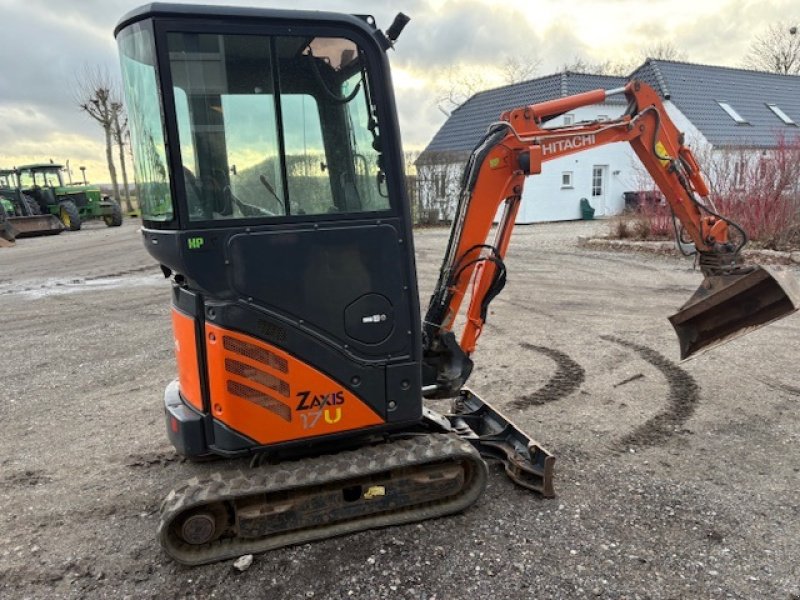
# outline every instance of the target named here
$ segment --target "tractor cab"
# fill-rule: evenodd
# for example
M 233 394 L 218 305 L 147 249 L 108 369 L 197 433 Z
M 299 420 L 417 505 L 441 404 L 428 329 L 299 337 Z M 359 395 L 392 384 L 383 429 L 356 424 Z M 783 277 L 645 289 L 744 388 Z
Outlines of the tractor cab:
M 23 192 L 34 199 L 41 208 L 56 204 L 55 190 L 63 188 L 62 165 L 54 164 L 34 164 L 20 167 L 17 172 L 19 185 Z M 77 205 L 86 203 L 78 201 Z
M 17 181 L 16 172 L 11 169 L 0 169 L 0 194 L 8 191 L 17 189 L 18 185 Z
M 16 176 L 13 170 L 4 169 L 0 169 L 0 210 L 4 216 L 12 216 L 16 214 L 14 199 L 16 198 L 17 191 Z
M 8 216 L 19 216 L 25 214 L 22 210 L 20 194 L 18 187 L 18 181 L 16 173 L 13 169 L 0 169 L 0 204 L 2 205 L 4 214 Z

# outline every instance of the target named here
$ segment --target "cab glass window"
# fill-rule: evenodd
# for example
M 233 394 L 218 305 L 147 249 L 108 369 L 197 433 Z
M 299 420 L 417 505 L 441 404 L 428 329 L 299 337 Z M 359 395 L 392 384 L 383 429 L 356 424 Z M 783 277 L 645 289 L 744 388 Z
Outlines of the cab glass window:
M 30 188 L 34 186 L 34 181 L 33 174 L 28 171 L 23 171 L 19 173 L 20 188 Z
M 165 149 L 161 104 L 155 62 L 155 48 L 152 31 L 144 24 L 133 24 L 124 30 L 118 37 L 121 64 L 126 100 L 130 119 L 129 124 L 134 160 L 134 173 L 142 218 L 147 221 L 165 222 L 173 219 L 174 212 L 170 189 L 170 182 Z
M 188 212 L 191 221 L 266 218 L 389 210 L 387 187 L 381 164 L 379 126 L 370 95 L 365 58 L 356 44 L 347 39 L 310 37 L 274 37 L 254 35 L 226 35 L 172 32 L 167 37 Z

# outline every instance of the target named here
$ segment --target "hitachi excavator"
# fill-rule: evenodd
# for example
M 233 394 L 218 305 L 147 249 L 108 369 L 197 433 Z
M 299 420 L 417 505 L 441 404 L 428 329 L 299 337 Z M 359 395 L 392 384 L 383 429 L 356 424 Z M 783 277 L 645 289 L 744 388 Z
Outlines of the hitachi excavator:
M 672 208 L 680 247 L 695 252 L 704 280 L 698 291 L 671 319 L 678 333 L 682 357 L 794 312 L 800 302 L 800 288 L 784 274 L 741 262 L 745 231 L 714 210 L 699 167 L 654 90 L 636 80 L 617 90 L 599 90 L 509 110 L 488 128 L 466 164 L 458 206 L 441 272 L 424 319 L 420 315 L 409 204 L 404 185 L 402 153 L 387 54 L 408 20 L 402 13 L 384 33 L 371 16 L 151 3 L 126 15 L 116 27 L 131 129 L 145 245 L 172 283 L 172 318 L 179 377 L 165 392 L 166 430 L 177 451 L 190 458 L 222 457 L 208 476 L 196 477 L 171 491 L 161 507 L 159 537 L 166 552 L 178 562 L 195 565 L 372 528 L 407 523 L 463 511 L 479 498 L 487 482 L 486 459 L 501 460 L 513 482 L 547 497 L 554 495 L 552 455 L 486 401 L 464 387 L 472 369 L 471 357 L 486 320 L 489 304 L 506 283 L 504 262 L 526 178 L 541 171 L 547 161 L 613 142 L 629 142 Z M 621 118 L 549 127 L 553 117 L 622 93 L 629 105 Z M 453 398 L 450 414 L 440 414 L 423 405 L 423 398 Z M 492 241 L 487 241 L 498 211 L 501 215 Z

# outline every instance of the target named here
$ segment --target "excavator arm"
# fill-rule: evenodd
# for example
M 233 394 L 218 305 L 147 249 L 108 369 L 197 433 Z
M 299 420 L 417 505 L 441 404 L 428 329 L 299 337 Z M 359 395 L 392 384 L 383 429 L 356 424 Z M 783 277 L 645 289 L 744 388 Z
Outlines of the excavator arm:
M 443 265 L 423 324 L 425 393 L 430 397 L 445 397 L 457 394 L 472 370 L 471 356 L 486 320 L 489 303 L 504 287 L 506 275 L 505 258 L 527 176 L 540 173 L 545 162 L 615 142 L 628 142 L 663 194 L 675 217 L 677 241 L 698 255 L 698 263 L 705 278 L 699 289 L 671 320 L 679 336 L 682 358 L 793 312 L 800 306 L 800 288 L 795 280 L 761 267 L 742 265 L 740 253 L 748 238 L 742 228 L 713 210 L 706 183 L 699 166 L 655 91 L 644 83 L 632 80 L 623 89 L 597 90 L 510 110 L 491 126 L 470 157 L 465 168 L 459 200 Z M 547 121 L 581 107 L 600 103 L 614 94 L 624 94 L 629 102 L 626 112 L 617 119 L 586 122 L 560 127 L 544 127 Z M 460 340 L 456 341 L 454 327 L 467 300 Z M 492 243 L 486 243 L 501 204 L 503 208 Z

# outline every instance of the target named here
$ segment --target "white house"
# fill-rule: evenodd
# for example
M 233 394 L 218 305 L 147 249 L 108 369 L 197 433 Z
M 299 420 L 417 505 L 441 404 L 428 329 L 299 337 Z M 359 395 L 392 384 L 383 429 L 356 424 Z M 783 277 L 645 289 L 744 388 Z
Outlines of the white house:
M 416 161 L 418 177 L 418 198 L 423 210 L 432 213 L 432 220 L 450 218 L 455 210 L 463 167 L 471 151 L 491 123 L 498 120 L 504 110 L 601 88 L 618 88 L 625 84 L 626 78 L 564 72 L 482 92 L 473 96 L 453 112 Z M 517 222 L 525 223 L 577 219 L 581 218 L 580 203 L 582 198 L 587 198 L 598 216 L 616 214 L 624 208 L 623 192 L 631 189 L 632 182 L 625 180 L 635 156 L 627 145 L 616 144 L 545 162 L 541 174 L 529 177 L 524 188 Z M 583 107 L 547 123 L 552 126 L 587 120 L 615 118 L 622 114 L 626 105 L 624 97 L 616 96 L 601 104 Z
M 639 189 L 636 180 L 639 174 L 631 168 L 636 158 L 629 144 L 613 144 L 588 150 L 542 163 L 542 173 L 527 178 L 517 219 L 517 223 L 527 223 L 581 219 L 580 200 L 586 198 L 594 209 L 596 216 L 607 216 L 621 213 L 625 206 L 623 193 Z M 548 122 L 547 126 L 621 117 L 626 106 L 617 103 L 606 103 L 581 108 Z
M 745 69 L 649 59 L 631 74 L 630 78 L 646 82 L 659 93 L 672 120 L 685 135 L 687 142 L 701 161 L 701 167 L 712 184 L 719 183 L 737 188 L 744 186 L 745 174 L 775 155 L 774 151 L 787 143 L 796 147 L 800 133 L 800 77 Z M 728 183 L 716 181 L 721 178 L 730 179 Z
M 800 130 L 800 77 L 671 61 L 648 59 L 630 75 L 630 79 L 639 79 L 651 85 L 663 99 L 667 112 L 692 147 L 701 147 L 717 164 L 730 160 L 729 150 L 745 148 L 761 155 L 775 147 L 780 136 L 797 136 Z M 463 166 L 472 149 L 486 129 L 504 110 L 600 88 L 609 89 L 623 86 L 629 78 L 592 75 L 565 72 L 478 93 L 453 112 L 417 160 L 419 202 L 421 209 L 436 218 L 449 219 L 454 211 Z M 629 144 L 620 143 L 607 145 L 544 163 L 541 174 L 528 177 L 516 222 L 525 223 L 580 219 L 580 200 L 586 197 L 598 217 L 619 214 L 625 207 L 624 192 L 648 190 L 651 186 Z M 551 125 L 618 117 L 625 111 L 625 97 L 618 95 L 607 99 L 605 103 L 581 108 L 547 123 Z M 732 174 L 743 172 L 743 165 L 733 165 Z

